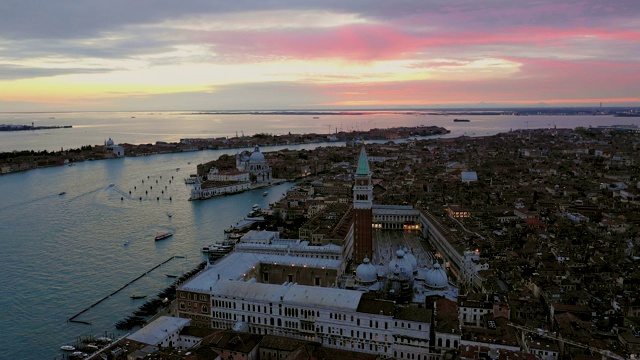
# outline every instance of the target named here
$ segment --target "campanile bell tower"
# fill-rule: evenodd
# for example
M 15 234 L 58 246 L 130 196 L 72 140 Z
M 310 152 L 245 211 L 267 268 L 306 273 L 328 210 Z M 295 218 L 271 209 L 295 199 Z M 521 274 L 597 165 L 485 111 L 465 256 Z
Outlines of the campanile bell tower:
M 373 251 L 372 228 L 372 211 L 373 189 L 370 169 L 366 152 L 364 146 L 362 146 L 358 161 L 356 172 L 354 177 L 355 183 L 353 189 L 354 227 L 354 254 L 353 259 L 355 263 L 361 263 L 365 257 L 371 257 Z

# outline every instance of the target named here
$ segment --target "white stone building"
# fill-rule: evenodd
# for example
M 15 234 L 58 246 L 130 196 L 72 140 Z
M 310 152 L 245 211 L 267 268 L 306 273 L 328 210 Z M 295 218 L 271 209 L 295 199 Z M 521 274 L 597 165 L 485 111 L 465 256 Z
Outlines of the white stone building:
M 254 176 L 257 183 L 270 183 L 272 180 L 272 172 L 268 163 L 264 155 L 260 150 L 258 146 L 256 146 L 253 152 L 244 151 L 236 155 L 236 168 L 240 171 L 246 171 L 252 176 Z

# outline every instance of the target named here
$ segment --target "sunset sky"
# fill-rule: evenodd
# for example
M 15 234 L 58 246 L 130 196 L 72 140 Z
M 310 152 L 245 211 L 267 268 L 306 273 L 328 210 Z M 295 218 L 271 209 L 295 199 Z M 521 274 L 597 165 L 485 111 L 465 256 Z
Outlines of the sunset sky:
M 131 110 L 241 110 L 420 107 L 532 106 L 541 103 L 551 106 L 572 106 L 623 105 L 640 106 L 640 0 L 421 0 L 375 1 L 353 0 L 327 1 L 101 0 L 3 0 L 0 4 L 0 111 Z

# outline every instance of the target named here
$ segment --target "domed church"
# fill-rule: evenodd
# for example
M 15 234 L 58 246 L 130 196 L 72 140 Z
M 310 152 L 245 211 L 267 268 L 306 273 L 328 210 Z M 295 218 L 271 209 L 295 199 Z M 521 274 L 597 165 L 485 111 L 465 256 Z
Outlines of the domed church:
M 269 183 L 272 179 L 272 172 L 268 164 L 264 155 L 260 150 L 257 145 L 252 153 L 246 150 L 236 155 L 236 168 L 240 171 L 245 171 L 250 173 L 257 183 Z

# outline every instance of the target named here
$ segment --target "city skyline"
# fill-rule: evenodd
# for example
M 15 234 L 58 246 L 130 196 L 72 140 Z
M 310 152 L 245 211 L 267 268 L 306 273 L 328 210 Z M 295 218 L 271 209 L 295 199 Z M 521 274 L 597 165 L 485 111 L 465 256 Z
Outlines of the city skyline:
M 474 1 L 332 2 L 281 1 L 265 3 L 196 1 L 187 3 L 127 2 L 32 2 L 8 1 L 0 5 L 0 50 L 0 111 L 169 110 L 208 109 L 212 110 L 445 107 L 528 106 L 639 106 L 640 98 L 637 43 L 640 39 L 639 3 L 623 0 L 610 4 L 589 0 L 517 2 L 493 0 L 479 3 Z

